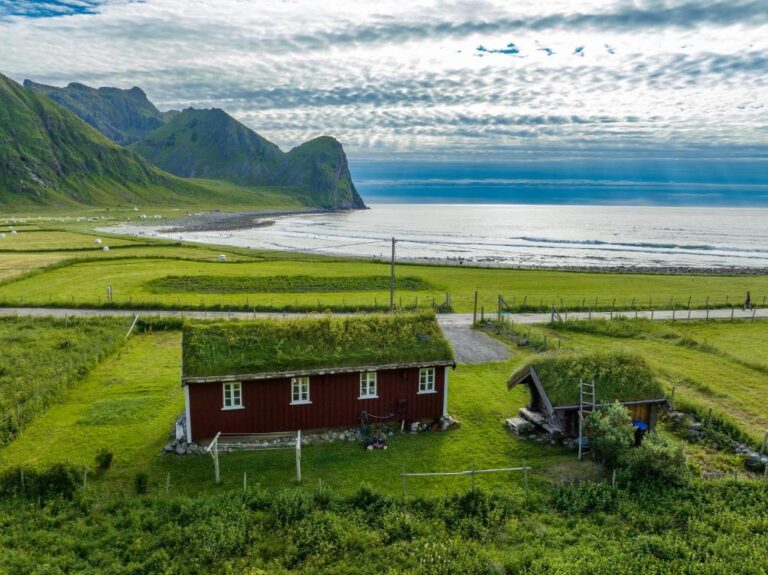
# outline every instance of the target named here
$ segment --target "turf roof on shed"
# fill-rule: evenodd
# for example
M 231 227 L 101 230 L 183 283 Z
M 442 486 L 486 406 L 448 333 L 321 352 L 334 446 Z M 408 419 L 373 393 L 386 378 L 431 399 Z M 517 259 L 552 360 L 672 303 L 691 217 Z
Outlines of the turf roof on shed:
M 453 360 L 453 354 L 432 313 L 421 313 L 337 318 L 306 318 L 291 320 L 268 320 L 241 322 L 189 323 L 184 326 L 183 349 L 183 378 L 251 374 L 347 367 L 386 365 Z
M 643 357 L 627 352 L 600 352 L 589 354 L 559 354 L 537 358 L 530 363 L 534 368 L 548 397 L 554 406 L 576 405 L 579 401 L 579 381 L 595 382 L 595 394 L 597 403 L 604 402 L 661 399 L 665 397 L 664 389 Z

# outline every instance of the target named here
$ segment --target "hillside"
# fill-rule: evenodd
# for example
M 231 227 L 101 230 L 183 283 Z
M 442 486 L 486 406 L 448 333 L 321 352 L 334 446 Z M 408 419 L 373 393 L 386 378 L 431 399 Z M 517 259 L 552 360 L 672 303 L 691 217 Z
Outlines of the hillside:
M 259 205 L 260 198 L 257 193 L 230 185 L 224 187 L 186 181 L 162 171 L 134 152 L 112 142 L 72 113 L 46 97 L 24 87 L 0 74 L 0 204 L 14 209 L 38 207 L 72 207 L 79 204 L 113 206 L 139 203 L 171 205 L 232 204 Z M 291 197 L 285 203 L 296 203 Z
M 353 183 L 342 145 L 332 137 L 321 137 L 301 145 L 285 154 L 275 145 L 219 109 L 198 110 L 189 108 L 176 115 L 163 126 L 152 132 L 142 140 L 132 145 L 133 149 L 162 169 L 182 177 L 196 177 L 220 179 L 247 186 L 286 186 L 307 192 L 315 205 L 327 208 L 366 208 Z
M 129 146 L 162 170 L 183 178 L 197 178 L 221 180 L 245 187 L 259 186 L 290 188 L 289 194 L 309 205 L 334 209 L 361 209 L 366 207 L 354 186 L 342 145 L 332 137 L 323 136 L 302 144 L 286 154 L 277 146 L 220 109 L 187 109 L 181 112 L 160 112 L 141 89 L 136 87 L 126 90 L 111 87 L 93 88 L 74 82 L 61 89 L 25 80 L 24 86 L 30 90 L 49 97 L 78 116 L 114 142 Z
M 274 182 L 274 175 L 279 169 L 283 154 L 278 147 L 241 124 L 219 109 L 199 110 L 189 108 L 174 117 L 165 125 L 154 131 L 132 146 L 134 150 L 163 169 L 182 177 L 222 179 L 253 185 L 268 185 Z
M 68 109 L 113 141 L 122 145 L 128 145 L 142 138 L 150 132 L 162 126 L 166 120 L 166 116 L 157 109 L 147 98 L 146 94 L 138 87 L 125 90 L 109 87 L 95 89 L 78 83 L 71 83 L 63 88 L 49 86 L 25 80 L 24 87 L 37 93 L 42 94 Z

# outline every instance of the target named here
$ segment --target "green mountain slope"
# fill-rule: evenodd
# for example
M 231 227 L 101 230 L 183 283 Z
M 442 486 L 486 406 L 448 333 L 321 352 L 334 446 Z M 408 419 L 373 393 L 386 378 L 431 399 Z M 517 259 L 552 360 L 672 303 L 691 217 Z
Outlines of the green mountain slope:
M 222 205 L 233 204 L 258 205 L 264 195 L 232 185 L 222 186 L 214 183 L 186 181 L 162 171 L 134 152 L 112 142 L 72 113 L 46 97 L 25 88 L 0 74 L 0 206 L 15 209 L 21 208 L 90 205 L 116 206 L 133 204 L 180 205 Z M 267 193 L 274 206 L 285 193 Z M 286 196 L 285 205 L 296 205 L 300 201 Z M 293 191 L 294 197 L 300 197 L 300 192 Z
M 95 89 L 78 83 L 72 83 L 64 88 L 49 86 L 25 80 L 23 87 L 44 95 L 68 109 L 112 140 L 123 145 L 127 145 L 140 139 L 153 130 L 165 124 L 166 118 L 147 98 L 145 93 L 137 87 L 126 90 L 109 87 Z
M 130 147 L 162 169 L 182 177 L 199 177 L 220 179 L 243 185 L 287 186 L 307 192 L 315 205 L 327 208 L 366 208 L 353 183 L 342 144 L 330 137 L 321 137 L 301 145 L 285 154 L 278 147 L 239 122 L 220 109 L 193 109 L 189 108 L 176 115 L 166 124 Z
M 274 183 L 274 175 L 279 169 L 283 154 L 278 147 L 260 136 L 219 109 L 199 110 L 189 108 L 174 117 L 166 124 L 132 146 L 134 150 L 157 165 L 174 174 L 185 177 L 222 179 L 250 185 L 269 185 Z

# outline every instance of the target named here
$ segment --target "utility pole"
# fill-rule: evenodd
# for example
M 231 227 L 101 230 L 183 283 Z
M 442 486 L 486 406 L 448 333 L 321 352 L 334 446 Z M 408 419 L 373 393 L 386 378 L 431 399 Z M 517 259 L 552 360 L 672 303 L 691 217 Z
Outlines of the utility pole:
M 393 237 L 391 241 L 392 242 L 391 255 L 391 270 L 390 293 L 390 309 L 393 310 L 395 309 L 395 251 L 396 239 Z

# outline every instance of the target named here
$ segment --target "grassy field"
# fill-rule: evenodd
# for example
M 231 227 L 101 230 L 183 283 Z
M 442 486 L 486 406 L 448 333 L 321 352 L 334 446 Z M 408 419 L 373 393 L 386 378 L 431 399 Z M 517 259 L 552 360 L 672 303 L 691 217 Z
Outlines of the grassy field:
M 24 431 L 23 435 L 0 452 L 2 465 L 23 464 L 37 465 L 55 461 L 66 461 L 91 467 L 98 449 L 109 447 L 116 455 L 109 473 L 113 479 L 126 480 L 136 472 L 153 464 L 172 430 L 174 418 L 183 411 L 183 397 L 180 385 L 180 332 L 161 332 L 135 336 L 118 352 L 110 356 Z
M 183 399 L 179 382 L 180 357 L 180 333 L 174 332 L 134 335 L 120 352 L 107 359 L 67 395 L 25 430 L 23 435 L 0 452 L 0 464 L 4 467 L 22 464 L 46 464 L 62 460 L 91 466 L 98 449 L 111 446 L 116 456 L 113 467 L 100 482 L 108 489 L 126 489 L 136 471 L 148 472 L 154 490 L 161 489 L 169 472 L 175 494 L 240 488 L 244 471 L 253 481 L 273 490 L 292 483 L 295 472 L 293 451 L 287 450 L 225 454 L 221 458 L 223 485 L 216 487 L 212 481 L 212 464 L 209 456 L 160 456 L 161 447 L 168 441 L 174 417 L 183 411 Z M 519 441 L 502 428 L 502 422 L 527 400 L 522 389 L 508 394 L 504 383 L 511 369 L 522 360 L 522 356 L 509 362 L 476 366 L 461 366 L 452 376 L 450 412 L 463 422 L 461 428 L 450 432 L 395 435 L 387 451 L 368 452 L 355 443 L 341 442 L 306 446 L 303 452 L 304 489 L 313 489 L 319 479 L 342 493 L 350 493 L 366 482 L 383 493 L 398 494 L 402 488 L 399 475 L 402 466 L 411 471 L 448 470 L 504 466 L 528 461 L 537 471 L 532 478 L 562 474 L 564 464 L 571 473 L 594 474 L 590 463 L 579 469 L 561 448 Z M 468 478 L 450 480 L 415 479 L 409 489 L 415 495 L 429 495 L 466 490 Z M 478 484 L 520 490 L 522 478 L 501 475 L 478 478 Z M 151 405 L 143 400 L 151 398 Z
M 30 231 L 22 230 L 15 234 L 7 233 L 5 238 L 0 238 L 0 251 L 53 251 L 89 248 L 100 249 L 104 246 L 115 247 L 143 243 L 141 240 L 131 240 L 120 238 L 100 236 L 103 245 L 96 244 L 97 237 L 89 235 L 65 231 Z
M 123 305 L 135 304 L 169 306 L 246 308 L 253 306 L 277 308 L 350 306 L 369 307 L 386 305 L 390 299 L 387 289 L 375 291 L 337 291 L 333 293 L 265 293 L 255 290 L 250 293 L 156 293 L 155 282 L 167 282 L 169 276 L 219 278 L 222 284 L 246 276 L 266 281 L 273 276 L 311 276 L 315 278 L 334 278 L 374 276 L 385 277 L 389 272 L 388 264 L 357 261 L 343 261 L 255 251 L 252 256 L 266 259 L 257 263 L 217 262 L 195 262 L 176 260 L 110 258 L 106 261 L 78 263 L 44 272 L 0 287 L 0 302 L 10 306 L 21 302 L 38 305 L 97 305 L 108 284 L 113 286 L 115 303 Z M 454 311 L 468 312 L 472 310 L 474 290 L 481 292 L 479 304 L 490 314 L 496 310 L 498 294 L 503 294 L 508 304 L 518 309 L 546 309 L 553 304 L 560 308 L 579 309 L 583 305 L 598 308 L 653 308 L 686 307 L 691 297 L 691 307 L 704 307 L 707 300 L 710 307 L 742 302 L 746 290 L 751 290 L 754 303 L 762 304 L 763 294 L 768 294 L 768 276 L 685 276 L 490 269 L 405 265 L 398 267 L 400 275 L 416 278 L 435 287 L 427 291 L 399 290 L 395 298 L 405 306 L 441 303 L 450 292 Z M 142 248 L 143 253 L 170 254 L 169 248 Z
M 611 322 L 569 322 L 554 330 L 547 328 L 541 330 L 562 339 L 563 349 L 590 350 L 624 350 L 638 353 L 645 357 L 663 381 L 669 394 L 674 386 L 677 403 L 684 405 L 688 403 L 722 414 L 739 424 L 757 444 L 768 430 L 768 369 L 765 360 L 768 343 L 768 322 L 663 322 L 653 323 L 643 320 L 615 321 Z
M 73 318 L 66 320 L 58 320 L 42 318 L 0 318 L 0 325 L 0 410 L 0 445 L 4 444 L 26 429 L 29 424 L 66 390 L 75 384 L 90 369 L 121 345 L 129 326 L 129 320 L 118 318 Z

